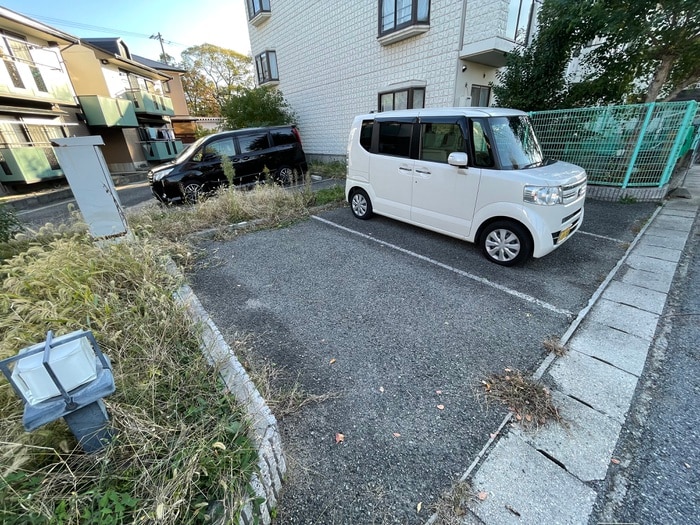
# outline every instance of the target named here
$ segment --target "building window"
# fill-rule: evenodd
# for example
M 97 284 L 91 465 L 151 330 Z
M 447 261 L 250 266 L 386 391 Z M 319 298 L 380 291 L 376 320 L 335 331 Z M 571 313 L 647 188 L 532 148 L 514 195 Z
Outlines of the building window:
M 252 19 L 264 12 L 270 12 L 270 0 L 247 0 L 248 10 L 249 19 Z
M 29 43 L 21 36 L 3 32 L 2 37 L 2 41 L 4 49 L 0 47 L 0 54 L 15 88 L 26 89 L 25 83 L 20 74 L 17 64 L 26 64 L 33 78 L 37 90 L 43 92 L 49 92 L 39 67 L 38 68 L 34 61 Z
M 509 12 L 507 20 L 506 31 L 506 37 L 521 45 L 526 45 L 529 37 L 531 21 L 531 16 L 533 9 L 534 0 L 510 0 Z
M 425 88 L 410 88 L 389 92 L 379 93 L 379 111 L 385 111 L 406 109 L 423 108 L 425 97 Z
M 271 82 L 275 82 L 279 81 L 279 78 L 277 65 L 276 52 L 268 50 L 256 56 L 255 58 L 258 83 L 260 85 Z
M 471 107 L 486 107 L 489 105 L 490 95 L 490 87 L 486 86 L 476 85 L 472 85 L 471 92 Z
M 379 5 L 380 12 L 379 19 L 379 33 L 380 37 L 385 34 L 415 25 L 425 25 L 429 23 L 430 0 L 380 0 Z

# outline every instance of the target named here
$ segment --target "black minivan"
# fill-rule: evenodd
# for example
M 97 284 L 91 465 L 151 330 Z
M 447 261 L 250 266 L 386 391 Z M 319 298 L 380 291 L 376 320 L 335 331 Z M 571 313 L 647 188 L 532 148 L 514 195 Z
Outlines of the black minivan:
M 291 182 L 295 174 L 302 175 L 306 173 L 308 168 L 299 133 L 294 125 L 242 129 L 217 133 L 203 137 L 192 144 L 171 162 L 157 166 L 148 172 L 148 178 L 154 196 L 162 203 L 195 202 L 199 195 L 208 193 L 228 183 L 221 160 L 225 155 L 229 158 L 235 171 L 233 182 L 235 186 L 246 186 L 265 181 L 265 167 L 269 172 L 269 177 L 282 184 Z

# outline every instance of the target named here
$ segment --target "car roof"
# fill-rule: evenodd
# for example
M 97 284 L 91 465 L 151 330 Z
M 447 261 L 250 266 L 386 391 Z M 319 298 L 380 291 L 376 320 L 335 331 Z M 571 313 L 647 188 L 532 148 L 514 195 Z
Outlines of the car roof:
M 441 108 L 429 108 L 402 110 L 397 110 L 360 115 L 356 118 L 371 119 L 375 119 L 417 117 L 450 117 L 454 116 L 477 117 L 519 116 L 527 116 L 525 112 L 515 109 L 495 107 L 443 107 Z
M 241 133 L 263 131 L 269 130 L 284 129 L 291 129 L 297 126 L 293 124 L 287 124 L 289 125 L 266 126 L 260 127 L 242 128 L 231 130 L 226 130 L 211 134 L 206 136 L 207 138 L 211 137 L 215 137 L 229 134 L 234 133 Z

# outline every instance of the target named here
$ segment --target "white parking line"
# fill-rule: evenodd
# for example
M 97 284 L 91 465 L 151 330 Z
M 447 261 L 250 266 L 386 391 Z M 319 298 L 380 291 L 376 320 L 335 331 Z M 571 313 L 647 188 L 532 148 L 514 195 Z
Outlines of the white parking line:
M 327 220 L 318 216 L 312 216 L 312 218 L 326 224 L 366 239 L 429 263 L 500 291 L 536 305 L 547 310 L 560 314 L 568 316 L 574 316 L 572 312 L 555 306 L 528 295 L 493 282 L 487 279 L 464 271 L 445 264 L 430 258 L 384 241 L 372 237 L 368 235 Z
M 577 234 L 581 234 L 591 236 L 597 238 L 611 241 L 616 243 L 623 244 L 627 243 L 629 241 L 626 241 L 606 236 L 596 234 L 579 230 L 578 230 Z

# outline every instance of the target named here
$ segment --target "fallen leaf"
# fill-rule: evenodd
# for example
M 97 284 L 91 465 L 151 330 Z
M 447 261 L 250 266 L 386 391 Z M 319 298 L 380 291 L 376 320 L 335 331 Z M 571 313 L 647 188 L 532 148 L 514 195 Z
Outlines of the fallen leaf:
M 396 438 L 400 437 L 401 435 L 400 433 L 396 432 L 395 431 L 392 435 Z
M 418 502 L 417 506 L 416 507 L 416 512 L 419 513 L 420 513 L 420 512 L 422 508 L 422 502 Z
M 225 444 L 219 441 L 218 441 L 214 443 L 213 442 L 212 448 L 218 449 L 221 450 L 226 450 L 226 448 Z
M 512 372 L 512 369 L 508 368 L 503 369 L 507 372 Z
M 436 392 L 436 394 L 440 395 L 443 393 L 441 392 L 443 391 L 439 390 L 434 391 Z
M 525 417 L 526 421 L 531 422 L 533 418 L 532 419 L 532 415 L 528 414 L 526 414 Z
M 445 408 L 445 406 L 441 404 L 438 404 L 437 407 L 439 410 L 444 410 Z
M 477 494 L 477 498 L 481 501 L 483 501 L 487 499 L 488 495 L 489 494 L 485 491 L 482 491 Z
M 494 439 L 499 435 L 496 433 L 491 433 L 490 435 L 490 439 Z
M 691 467 L 691 465 L 687 463 L 684 463 L 684 466 L 688 469 L 692 468 Z
M 333 364 L 337 361 L 336 360 L 335 358 L 332 358 L 329 363 L 330 364 L 332 365 Z
M 345 436 L 341 433 L 336 433 L 335 438 L 336 445 L 337 444 L 345 441 Z
M 616 458 L 611 458 L 611 462 L 614 464 L 620 464 L 620 460 Z

